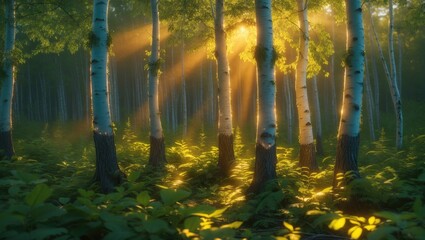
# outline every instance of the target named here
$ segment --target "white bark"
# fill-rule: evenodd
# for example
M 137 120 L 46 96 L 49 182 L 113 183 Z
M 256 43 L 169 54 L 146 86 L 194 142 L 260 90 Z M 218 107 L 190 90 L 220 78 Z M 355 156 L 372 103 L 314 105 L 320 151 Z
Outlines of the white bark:
M 345 74 L 343 94 L 342 110 L 338 133 L 339 136 L 346 135 L 350 137 L 356 137 L 359 135 L 360 127 L 360 119 L 362 103 L 363 82 L 364 72 L 364 33 L 362 20 L 361 1 L 356 1 L 346 0 L 347 28 L 347 44 L 346 48 L 347 50 L 345 62 Z
M 311 116 L 308 98 L 306 79 L 307 77 L 308 53 L 309 37 L 309 30 L 307 14 L 307 1 L 303 0 L 297 0 L 299 21 L 300 23 L 299 51 L 298 60 L 296 70 L 295 88 L 296 98 L 296 103 L 298 112 L 299 128 L 299 141 L 300 145 L 306 145 L 311 144 L 314 142 L 312 125 L 311 120 Z
M 397 149 L 401 149 L 403 144 L 403 119 L 401 99 L 399 90 L 398 86 L 397 75 L 396 64 L 394 50 L 394 42 L 393 38 L 394 28 L 393 0 L 389 0 L 389 31 L 388 35 L 389 55 L 391 74 L 391 79 L 390 90 L 391 94 L 396 115 L 396 145 Z
M 6 19 L 5 24 L 5 41 L 4 50 L 3 69 L 5 77 L 1 82 L 0 99 L 1 99 L 0 112 L 0 131 L 3 132 L 11 131 L 12 127 L 12 104 L 14 81 L 15 81 L 14 70 L 12 55 L 15 43 L 15 25 L 14 0 L 6 0 L 5 7 L 5 15 Z
M 113 134 L 110 111 L 109 100 L 109 92 L 107 82 L 108 45 L 107 47 L 108 31 L 108 8 L 109 0 L 94 0 L 93 11 L 92 32 L 91 67 L 92 100 L 93 110 L 93 123 L 94 131 L 100 134 L 112 135 Z
M 255 3 L 256 11 L 257 33 L 256 59 L 257 65 L 257 89 L 258 103 L 257 128 L 257 144 L 261 144 L 263 148 L 268 149 L 275 145 L 276 127 L 276 115 L 275 111 L 276 107 L 276 97 L 275 74 L 274 70 L 275 52 L 273 44 L 273 30 L 272 25 L 271 2 L 270 0 L 256 0 Z
M 217 68 L 218 84 L 219 90 L 218 95 L 219 113 L 218 130 L 219 134 L 222 134 L 228 136 L 232 135 L 232 123 L 231 100 L 230 71 L 227 53 L 226 38 L 226 34 L 224 28 L 224 0 L 216 0 L 215 31 L 215 55 L 217 63 Z
M 159 94 L 158 89 L 159 76 L 160 44 L 160 36 L 159 27 L 160 25 L 158 7 L 158 0 L 151 0 L 152 22 L 152 48 L 149 63 L 149 97 L 150 135 L 155 138 L 159 139 L 163 137 L 163 133 L 160 116 L 158 96 Z
M 397 84 L 396 76 L 396 72 L 393 47 L 390 46 L 393 45 L 392 37 L 393 33 L 393 24 L 391 19 L 393 19 L 392 12 L 392 1 L 390 1 L 390 20 L 389 39 L 390 53 L 391 73 L 390 71 L 384 57 L 382 49 L 378 39 L 378 37 L 375 29 L 369 4 L 369 11 L 371 20 L 371 24 L 374 34 L 375 40 L 377 44 L 380 56 L 381 62 L 383 63 L 384 69 L 389 86 L 396 117 L 396 146 L 398 150 L 402 147 L 403 127 L 403 120 L 402 107 L 400 95 Z

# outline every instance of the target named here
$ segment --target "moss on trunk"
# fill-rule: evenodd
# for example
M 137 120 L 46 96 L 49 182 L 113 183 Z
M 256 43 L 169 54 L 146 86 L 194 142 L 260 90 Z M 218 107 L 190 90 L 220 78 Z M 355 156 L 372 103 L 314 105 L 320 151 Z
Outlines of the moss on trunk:
M 120 170 L 117 162 L 116 151 L 114 140 L 114 135 L 100 134 L 94 130 L 94 140 L 96 152 L 96 169 L 94 177 L 94 181 L 99 182 L 103 193 L 109 193 L 113 191 L 114 187 L 122 183 L 126 175 Z
M 164 166 L 166 162 L 165 149 L 164 137 L 158 138 L 156 138 L 152 136 L 150 136 L 150 148 L 149 165 L 155 167 L 160 167 Z

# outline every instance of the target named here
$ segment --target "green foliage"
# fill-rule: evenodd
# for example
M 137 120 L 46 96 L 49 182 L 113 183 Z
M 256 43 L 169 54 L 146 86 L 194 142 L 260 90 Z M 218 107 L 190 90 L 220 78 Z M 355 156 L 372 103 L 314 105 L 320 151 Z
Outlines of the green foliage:
M 108 239 L 226 239 L 243 238 L 258 239 L 275 237 L 279 239 L 296 239 L 320 236 L 324 238 L 379 239 L 416 239 L 424 234 L 425 208 L 424 204 L 425 168 L 421 149 L 425 141 L 425 137 L 419 135 L 411 138 L 408 151 L 396 152 L 390 148 L 385 133 L 377 143 L 362 146 L 360 153 L 360 172 L 364 178 L 352 181 L 342 191 L 332 192 L 333 169 L 331 155 L 319 160 L 322 171 L 310 174 L 299 168 L 296 153 L 293 148 L 277 147 L 278 160 L 277 169 L 279 178 L 268 187 L 266 191 L 247 200 L 243 193 L 251 181 L 253 158 L 244 143 L 243 132 L 235 129 L 235 148 L 238 157 L 231 178 L 220 179 L 217 170 L 218 149 L 209 145 L 206 136 L 199 136 L 203 143 L 197 146 L 184 141 L 173 142 L 167 150 L 168 163 L 164 170 L 154 171 L 147 166 L 148 144 L 140 140 L 128 121 L 122 132 L 117 134 L 117 150 L 120 164 L 127 175 L 127 181 L 117 188 L 115 192 L 106 195 L 97 193 L 98 187 L 89 184 L 94 170 L 94 151 L 89 137 L 81 143 L 58 143 L 66 133 L 46 127 L 36 141 L 23 138 L 16 143 L 17 152 L 23 154 L 10 161 L 0 161 L 0 209 L 0 239 L 73 239 L 77 238 Z

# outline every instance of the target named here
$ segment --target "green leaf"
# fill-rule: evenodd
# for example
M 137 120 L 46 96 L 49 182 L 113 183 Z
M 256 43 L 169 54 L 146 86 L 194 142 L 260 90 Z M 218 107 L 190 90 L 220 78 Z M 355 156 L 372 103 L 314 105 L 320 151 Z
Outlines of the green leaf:
M 384 226 L 377 228 L 377 229 L 369 234 L 368 235 L 368 239 L 371 240 L 376 240 L 391 239 L 395 239 L 393 235 L 392 237 L 392 233 L 398 231 L 398 228 L 393 226 Z
M 140 177 L 141 173 L 140 171 L 134 171 L 130 173 L 127 178 L 128 181 L 134 183 L 132 182 L 136 182 L 139 177 Z
M 31 211 L 33 218 L 34 216 L 34 221 L 39 222 L 44 222 L 54 217 L 56 217 L 64 215 L 67 212 L 63 209 L 58 207 L 53 205 L 54 204 L 46 203 L 48 204 L 39 205 L 32 209 Z
M 227 224 L 221 226 L 220 228 L 226 228 L 237 229 L 244 223 L 241 221 L 237 221 Z
M 200 228 L 200 225 L 202 221 L 200 217 L 193 216 L 193 217 L 186 218 L 184 221 L 184 228 L 189 229 L 190 232 L 194 232 Z
M 150 219 L 143 223 L 143 224 L 147 232 L 152 233 L 159 233 L 165 230 L 166 231 L 168 231 L 169 230 L 168 223 L 163 220 L 159 219 Z
M 285 220 L 283 223 L 283 224 L 285 227 L 286 228 L 292 232 L 294 231 L 294 227 L 289 223 L 288 224 Z
M 329 225 L 328 227 L 331 229 L 335 230 L 339 230 L 339 229 L 343 228 L 346 222 L 346 219 L 344 217 L 340 217 L 342 218 L 332 220 L 332 221 Z
M 148 192 L 146 191 L 142 191 L 144 192 L 139 193 L 136 198 L 137 203 L 142 204 L 140 205 L 147 206 L 149 203 L 151 198 Z
M 161 199 L 164 203 L 166 205 L 171 205 L 188 197 L 191 195 L 191 192 L 180 189 L 161 189 L 160 192 Z
M 59 202 L 63 205 L 67 204 L 70 200 L 70 198 L 66 197 L 60 197 L 59 200 Z
M 48 227 L 44 228 L 38 228 L 35 230 L 30 232 L 31 239 L 41 239 L 39 240 L 46 239 L 53 239 L 54 236 L 57 236 L 65 234 L 68 232 L 67 229 L 63 228 L 51 228 Z
M 25 198 L 25 202 L 30 206 L 34 206 L 42 203 L 50 197 L 53 191 L 52 189 L 45 184 L 39 184 L 35 186 L 35 187 Z

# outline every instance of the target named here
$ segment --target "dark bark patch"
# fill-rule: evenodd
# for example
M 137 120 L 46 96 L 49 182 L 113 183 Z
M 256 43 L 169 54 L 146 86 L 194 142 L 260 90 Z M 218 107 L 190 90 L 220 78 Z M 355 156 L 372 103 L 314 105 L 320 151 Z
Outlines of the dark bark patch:
M 152 136 L 150 136 L 150 148 L 149 161 L 149 165 L 156 168 L 164 166 L 166 162 L 165 149 L 164 137 L 158 138 L 156 138 Z
M 358 104 L 353 104 L 353 108 L 355 111 L 359 111 L 360 108 Z
M 358 8 L 354 11 L 361 12 L 362 12 L 362 8 Z
M 263 145 L 256 143 L 256 156 L 255 161 L 254 174 L 253 179 L 250 186 L 245 193 L 250 194 L 257 194 L 265 190 L 269 183 L 276 179 L 276 165 L 277 161 L 276 150 L 276 144 L 267 149 L 263 147 Z
M 308 123 L 307 121 L 306 126 L 311 126 L 312 125 L 309 121 Z
M 13 145 L 12 135 L 11 131 L 1 131 L 0 134 L 0 160 L 5 159 L 6 159 L 10 160 L 15 153 Z
M 316 151 L 314 143 L 309 143 L 311 144 L 300 145 L 299 165 L 302 168 L 306 168 L 308 171 L 309 172 L 317 171 L 318 169 L 318 165 L 316 159 Z
M 353 97 L 349 94 L 347 94 L 346 93 L 345 98 L 351 98 Z
M 357 41 L 358 39 L 358 37 L 353 37 L 352 39 L 353 41 Z
M 357 165 L 360 138 L 359 135 L 353 137 L 344 134 L 338 137 L 337 144 L 336 161 L 334 169 L 334 175 L 333 188 L 339 188 L 344 186 L 353 180 L 360 177 L 358 169 L 358 163 Z
M 271 134 L 267 132 L 263 132 L 260 136 L 262 138 L 272 138 L 273 137 L 272 134 Z
M 306 113 L 311 112 L 307 109 L 303 111 L 305 112 L 303 113 Z
M 95 146 L 96 154 L 96 169 L 94 177 L 94 181 L 100 183 L 100 186 L 103 193 L 109 193 L 113 191 L 115 187 L 122 183 L 126 177 L 124 173 L 120 169 L 117 162 L 116 151 L 113 134 L 101 134 L 94 130 L 93 134 Z
M 218 165 L 219 171 L 222 177 L 230 177 L 231 173 L 232 168 L 233 169 L 235 161 L 234 147 L 234 143 L 233 134 L 231 135 L 219 134 L 218 137 L 218 144 L 219 152 Z
M 358 70 L 357 71 L 356 69 L 355 74 L 360 74 L 362 72 Z

